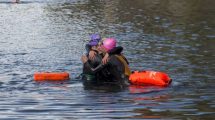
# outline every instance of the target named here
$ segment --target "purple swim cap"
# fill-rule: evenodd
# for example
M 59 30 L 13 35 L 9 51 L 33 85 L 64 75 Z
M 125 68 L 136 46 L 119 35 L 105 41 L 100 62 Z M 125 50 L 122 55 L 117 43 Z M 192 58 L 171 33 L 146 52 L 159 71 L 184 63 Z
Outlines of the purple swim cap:
M 93 34 L 90 36 L 91 40 L 90 39 L 89 43 L 90 46 L 94 46 L 98 45 L 98 44 L 101 39 L 100 35 L 98 34 Z
M 103 43 L 103 47 L 108 51 L 109 51 L 115 47 L 116 47 L 116 40 L 113 38 L 108 38 L 104 40 Z

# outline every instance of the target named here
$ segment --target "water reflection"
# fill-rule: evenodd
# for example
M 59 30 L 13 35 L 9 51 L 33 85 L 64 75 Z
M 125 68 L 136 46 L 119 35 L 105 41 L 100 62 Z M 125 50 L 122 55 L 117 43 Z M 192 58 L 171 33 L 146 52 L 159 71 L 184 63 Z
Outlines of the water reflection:
M 134 94 L 139 93 L 137 94 L 149 93 L 153 92 L 157 92 L 167 89 L 165 87 L 153 86 L 144 86 L 130 85 L 129 88 L 130 93 Z
M 133 110 L 134 113 L 138 113 L 139 114 L 132 117 L 130 118 L 136 118 L 141 119 L 139 118 L 146 119 L 161 119 L 163 115 L 162 115 L 161 111 L 156 111 L 155 109 L 159 110 L 158 109 L 163 106 L 163 104 L 169 101 L 171 97 L 168 94 L 160 92 L 164 90 L 167 88 L 159 87 L 145 86 L 147 87 L 139 86 L 135 86 L 133 85 L 129 87 L 129 90 L 132 96 L 132 100 L 138 107 Z M 158 113 L 160 114 L 157 114 Z
M 109 1 L 87 0 L 22 0 L 20 4 L 11 4 L 6 1 L 0 0 L 0 7 L 1 12 L 0 19 L 0 48 L 0 81 L 1 100 L 0 103 L 0 118 L 5 119 L 29 119 L 123 119 L 197 119 L 214 119 L 214 74 L 215 70 L 214 41 L 215 36 L 214 21 L 214 0 L 149 0 L 119 0 Z M 168 88 L 131 86 L 124 90 L 113 89 L 112 86 L 105 89 L 85 89 L 80 80 L 74 78 L 81 73 L 82 65 L 80 61 L 80 57 L 84 51 L 84 45 L 88 39 L 89 33 L 99 32 L 104 37 L 116 37 L 120 45 L 124 47 L 124 54 L 128 57 L 132 70 L 154 70 L 163 71 L 169 74 L 173 81 L 172 85 Z M 60 83 L 37 83 L 33 81 L 32 76 L 35 71 L 66 71 L 70 72 L 71 80 Z

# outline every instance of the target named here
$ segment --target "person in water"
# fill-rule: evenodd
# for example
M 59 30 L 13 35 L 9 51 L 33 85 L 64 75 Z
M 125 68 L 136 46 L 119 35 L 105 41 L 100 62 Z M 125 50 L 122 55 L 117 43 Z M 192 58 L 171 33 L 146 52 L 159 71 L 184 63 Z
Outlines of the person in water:
M 84 64 L 83 67 L 82 80 L 84 80 L 84 84 L 90 84 L 99 85 L 105 82 L 108 82 L 109 78 L 110 80 L 108 73 L 109 75 L 109 71 L 108 70 L 104 68 L 102 71 L 97 72 L 93 72 L 92 73 L 91 68 L 95 68 L 100 64 L 103 62 L 101 61 L 105 59 L 109 59 L 104 57 L 105 56 L 109 56 L 107 52 L 106 55 L 99 53 L 98 48 L 100 41 L 101 43 L 101 39 L 100 35 L 96 34 L 92 34 L 90 37 L 90 40 L 88 44 L 86 44 L 86 52 L 87 50 L 86 56 L 88 59 L 88 61 L 89 65 Z M 124 49 L 120 46 L 119 47 L 115 47 L 112 51 L 109 52 L 110 55 L 115 54 L 122 53 L 120 52 Z M 104 60 L 106 61 L 108 60 Z M 103 63 L 104 65 L 104 62 Z
M 109 54 L 109 59 L 107 63 L 105 64 L 100 63 L 100 64 L 93 67 L 90 62 L 90 61 L 86 55 L 83 55 L 81 59 L 84 64 L 84 67 L 88 69 L 88 72 L 90 72 L 93 74 L 102 75 L 100 76 L 105 76 L 105 78 L 107 78 L 104 83 L 106 82 L 113 83 L 120 85 L 121 87 L 126 86 L 129 84 L 128 81 L 128 77 L 131 73 L 130 68 L 129 68 L 127 59 L 120 53 L 122 52 L 115 52 L 115 54 L 110 54 L 112 50 L 116 48 L 116 40 L 112 38 L 106 38 L 101 44 L 97 46 L 98 53 L 100 53 L 100 55 L 104 57 L 108 52 Z M 97 79 L 98 82 L 100 82 L 100 79 Z
M 100 35 L 98 34 L 92 34 L 90 37 L 91 39 L 89 43 L 87 45 L 86 43 L 85 49 L 86 47 L 87 54 L 90 60 L 94 60 L 95 56 L 96 58 L 97 50 L 97 46 L 101 41 L 102 40 Z M 120 46 L 118 47 L 112 51 L 111 50 L 110 54 L 114 54 L 114 52 L 121 51 L 124 49 Z M 109 54 L 108 53 L 103 57 L 102 62 L 104 64 L 106 64 L 107 63 Z
M 85 47 L 86 49 L 86 56 L 88 59 L 89 66 L 86 66 L 86 64 L 83 65 L 82 80 L 84 80 L 84 84 L 90 83 L 97 84 L 98 84 L 97 77 L 95 76 L 99 75 L 95 73 L 90 70 L 91 67 L 94 68 L 98 66 L 101 62 L 102 60 L 102 56 L 100 56 L 97 50 L 97 49 L 99 42 L 101 39 L 100 35 L 96 34 L 93 34 L 89 37 L 91 38 L 88 44 L 87 43 Z
M 100 35 L 98 34 L 92 34 L 90 37 L 91 39 L 88 44 L 85 45 L 87 46 L 85 46 L 88 57 L 90 60 L 94 60 L 94 57 L 95 59 L 97 53 L 98 53 L 97 47 L 98 47 L 97 45 L 103 42 L 102 41 L 102 40 Z M 109 54 L 111 55 L 115 54 L 119 54 L 123 51 L 123 47 L 119 46 L 118 46 L 116 47 L 115 47 L 110 51 L 103 56 L 102 61 L 103 64 L 106 64 L 108 60 Z

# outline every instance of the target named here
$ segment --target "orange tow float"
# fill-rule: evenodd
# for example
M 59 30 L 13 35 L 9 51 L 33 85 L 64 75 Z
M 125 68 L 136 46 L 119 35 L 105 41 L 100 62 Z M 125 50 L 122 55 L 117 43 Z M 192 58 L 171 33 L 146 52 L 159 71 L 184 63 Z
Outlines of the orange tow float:
M 154 71 L 136 71 L 130 75 L 129 79 L 132 84 L 137 85 L 149 85 L 164 86 L 168 86 L 171 82 L 172 80 L 171 79 L 166 73 Z
M 68 80 L 69 78 L 69 73 L 65 72 L 38 72 L 34 73 L 34 80 L 37 81 L 46 81 L 44 80 L 50 81 L 48 80 L 53 81 L 57 81 Z

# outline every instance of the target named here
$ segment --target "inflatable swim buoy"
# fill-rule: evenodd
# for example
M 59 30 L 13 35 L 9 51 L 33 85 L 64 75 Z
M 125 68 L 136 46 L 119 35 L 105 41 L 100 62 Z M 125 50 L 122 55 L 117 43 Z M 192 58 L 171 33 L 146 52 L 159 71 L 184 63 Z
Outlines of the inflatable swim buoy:
M 171 79 L 166 73 L 153 71 L 136 71 L 130 75 L 129 80 L 132 84 L 137 85 L 150 85 L 163 86 L 167 86 L 171 83 Z
M 69 78 L 69 73 L 65 72 L 37 72 L 35 73 L 34 74 L 34 80 L 37 81 L 52 80 L 56 81 L 63 80 L 68 80 Z

